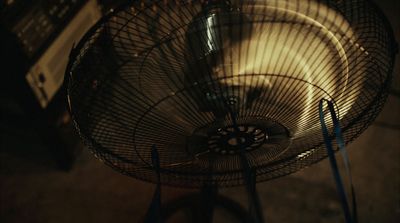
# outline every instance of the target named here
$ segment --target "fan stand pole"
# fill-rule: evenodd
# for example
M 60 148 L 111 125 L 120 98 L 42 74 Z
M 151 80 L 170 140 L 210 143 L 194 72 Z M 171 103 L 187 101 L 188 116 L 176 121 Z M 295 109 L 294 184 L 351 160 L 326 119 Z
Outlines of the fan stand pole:
M 199 222 L 210 223 L 212 223 L 214 214 L 214 210 L 216 205 L 216 198 L 218 193 L 218 189 L 216 185 L 213 185 L 207 184 L 201 189 L 200 194 L 200 208 L 196 213 L 198 216 L 195 218 L 199 219 Z
M 157 148 L 154 144 L 151 152 L 152 164 L 156 177 L 156 187 L 150 206 L 147 211 L 145 218 L 144 223 L 162 223 L 163 221 L 162 217 L 161 216 L 161 186 L 160 167 L 160 163 Z
M 215 208 L 222 209 L 224 210 L 224 213 L 231 217 L 229 219 L 235 219 L 234 223 L 235 222 L 240 223 L 254 223 L 254 221 L 248 218 L 249 214 L 244 207 L 239 204 L 228 197 L 218 194 L 215 187 L 213 188 L 204 188 L 198 193 L 191 193 L 173 200 L 162 206 L 162 216 L 163 222 L 167 223 L 171 222 L 178 222 L 172 218 L 176 213 L 181 212 L 185 213 L 186 221 L 178 221 L 181 223 L 211 223 L 214 218 Z M 211 197 L 215 195 L 212 201 L 205 202 L 205 197 L 209 196 Z M 208 207 L 204 205 L 209 205 Z
M 251 166 L 245 154 L 245 150 L 244 146 L 240 143 L 240 139 L 238 137 L 237 141 L 241 147 L 239 155 L 243 166 L 243 172 L 245 183 L 246 189 L 248 193 L 249 199 L 249 222 L 260 223 L 264 223 L 263 215 L 259 198 L 256 188 L 256 172 Z M 232 121 L 234 129 L 237 135 L 239 135 L 240 130 L 237 123 L 237 116 L 231 107 L 227 104 L 228 111 Z
M 197 223 L 212 223 L 214 214 L 214 210 L 216 206 L 221 206 L 233 214 L 240 222 L 247 223 L 264 223 L 259 198 L 256 189 L 256 172 L 252 168 L 245 155 L 245 149 L 241 147 L 240 156 L 243 167 L 243 172 L 246 188 L 249 198 L 249 211 L 248 213 L 239 205 L 235 202 L 218 194 L 218 186 L 212 183 L 212 175 L 209 176 L 200 192 L 201 193 L 186 196 L 169 205 L 167 205 L 161 208 L 161 186 L 160 163 L 157 148 L 154 144 L 151 153 L 153 169 L 156 175 L 156 187 L 151 204 L 145 217 L 145 223 L 159 223 L 164 222 L 180 209 L 189 209 L 192 214 L 192 222 Z M 239 133 L 240 129 L 238 128 L 236 115 L 228 105 L 229 112 L 234 126 L 235 132 Z M 210 173 L 213 173 L 213 165 L 210 165 Z M 166 212 L 161 212 L 162 208 Z
M 161 207 L 160 191 L 160 171 L 158 155 L 156 146 L 153 146 L 152 153 L 152 164 L 157 177 L 157 187 L 153 197 L 152 203 L 147 214 L 147 221 L 145 223 L 155 222 L 159 223 L 168 221 L 178 210 L 189 212 L 190 223 L 212 223 L 214 218 L 215 207 L 219 207 L 222 208 L 239 222 L 242 223 L 261 223 L 263 219 L 259 217 L 260 212 L 259 202 L 255 186 L 255 175 L 254 171 L 247 167 L 245 172 L 250 172 L 246 176 L 246 183 L 247 191 L 249 192 L 250 202 L 249 212 L 246 211 L 241 205 L 227 197 L 218 194 L 218 186 L 212 182 L 213 165 L 210 165 L 209 170 L 210 174 L 200 192 L 187 195 L 177 199 Z M 152 218 L 148 215 L 153 215 Z
M 208 173 L 209 173 L 203 186 L 200 192 L 200 208 L 199 212 L 196 213 L 199 215 L 197 219 L 201 219 L 200 222 L 208 223 L 212 223 L 214 214 L 214 210 L 216 205 L 216 198 L 218 194 L 218 185 L 214 184 L 212 180 L 212 174 L 214 171 L 214 165 L 215 159 L 211 158 L 210 163 L 208 169 Z

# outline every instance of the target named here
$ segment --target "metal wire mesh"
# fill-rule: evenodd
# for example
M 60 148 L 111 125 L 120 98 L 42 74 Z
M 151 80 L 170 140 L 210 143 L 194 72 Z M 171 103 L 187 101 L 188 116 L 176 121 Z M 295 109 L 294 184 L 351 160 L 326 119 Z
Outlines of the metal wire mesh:
M 242 168 L 239 156 L 235 151 L 238 144 L 246 146 L 246 156 L 256 173 L 258 181 L 264 181 L 294 172 L 326 157 L 318 116 L 318 101 L 323 98 L 335 101 L 346 144 L 358 136 L 374 119 L 382 107 L 387 94 L 395 52 L 395 44 L 391 30 L 383 15 L 368 1 L 355 0 L 331 1 L 316 1 L 251 0 L 241 1 L 143 1 L 124 6 L 106 16 L 89 31 L 73 51 L 66 75 L 70 110 L 80 135 L 98 158 L 122 173 L 144 180 L 154 182 L 155 175 L 151 166 L 151 145 L 157 145 L 161 164 L 161 180 L 163 184 L 190 187 L 198 187 L 209 181 L 224 187 L 243 184 Z M 239 138 L 231 138 L 232 122 L 227 113 L 228 109 L 236 111 L 241 132 Z

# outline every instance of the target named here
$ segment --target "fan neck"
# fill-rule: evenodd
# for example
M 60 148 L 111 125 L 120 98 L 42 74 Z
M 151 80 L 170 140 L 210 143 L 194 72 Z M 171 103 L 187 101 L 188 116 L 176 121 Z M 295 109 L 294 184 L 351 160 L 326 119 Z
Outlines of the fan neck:
M 213 11 L 221 11 L 219 10 L 226 11 L 232 11 L 233 8 L 231 2 L 228 0 L 224 1 L 205 1 L 202 5 L 202 11 L 206 13 Z

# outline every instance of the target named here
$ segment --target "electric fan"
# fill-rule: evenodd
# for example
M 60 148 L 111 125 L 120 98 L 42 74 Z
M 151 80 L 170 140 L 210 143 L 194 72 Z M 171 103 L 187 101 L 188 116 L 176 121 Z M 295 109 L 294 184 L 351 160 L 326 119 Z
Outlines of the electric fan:
M 345 143 L 352 141 L 374 120 L 384 103 L 389 87 L 396 46 L 391 29 L 381 12 L 367 0 L 278 0 L 214 1 L 134 1 L 111 12 L 97 23 L 83 38 L 72 51 L 66 77 L 70 112 L 81 137 L 97 157 L 121 173 L 146 181 L 156 182 L 158 177 L 152 163 L 152 148 L 157 146 L 159 161 L 159 176 L 162 184 L 184 187 L 200 187 L 207 182 L 223 187 L 245 184 L 242 157 L 246 158 L 258 181 L 265 181 L 292 173 L 327 157 L 318 116 L 318 102 L 322 99 L 334 101 Z M 329 136 L 334 137 L 332 121 L 326 120 Z M 322 112 L 327 112 L 325 105 Z

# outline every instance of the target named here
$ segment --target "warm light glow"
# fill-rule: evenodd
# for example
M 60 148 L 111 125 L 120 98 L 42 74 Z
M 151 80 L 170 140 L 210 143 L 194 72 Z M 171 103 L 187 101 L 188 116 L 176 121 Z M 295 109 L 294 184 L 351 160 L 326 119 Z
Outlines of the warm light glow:
M 306 133 L 304 127 L 310 116 L 311 107 L 316 105 L 310 103 L 316 100 L 313 84 L 327 91 L 325 97 L 339 95 L 338 99 L 343 98 L 342 92 L 346 89 L 349 67 L 345 50 L 340 40 L 354 39 L 353 33 L 345 19 L 339 14 L 320 4 L 307 1 L 298 1 L 303 3 L 289 5 L 278 2 L 263 9 L 263 15 L 278 14 L 284 18 L 289 19 L 293 23 L 272 21 L 264 21 L 268 19 L 263 17 L 259 23 L 255 22 L 251 25 L 243 26 L 244 31 L 250 30 L 252 33 L 250 37 L 236 44 L 225 42 L 223 59 L 216 64 L 223 64 L 223 69 L 216 69 L 216 74 L 221 78 L 228 73 L 235 78 L 225 78 L 221 82 L 228 85 L 252 87 L 263 87 L 265 91 L 273 89 L 278 92 L 291 91 L 301 91 L 306 98 L 302 105 L 302 110 L 299 116 L 297 129 L 293 129 L 294 137 L 299 137 L 298 133 Z M 302 80 L 310 84 L 296 85 L 294 79 L 286 80 L 282 78 L 278 81 L 270 76 L 278 75 Z M 347 106 L 347 110 L 341 110 L 341 116 L 345 115 L 352 106 Z M 274 100 L 280 101 L 283 96 L 278 95 Z M 323 23 L 317 21 L 318 17 L 323 17 Z M 289 81 L 282 86 L 282 81 Z M 302 13 L 307 10 L 307 15 Z M 257 12 L 256 6 L 253 10 Z

